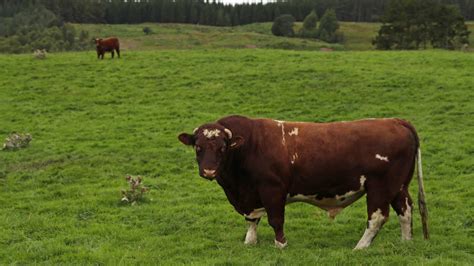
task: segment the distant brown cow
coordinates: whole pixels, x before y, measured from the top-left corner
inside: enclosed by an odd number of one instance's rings
[[[320,123],[290,122],[267,119],[251,119],[240,116],[229,116],[212,123],[202,125],[194,130],[193,134],[181,133],[178,138],[183,144],[194,146],[200,175],[209,180],[216,180],[237,212],[243,215],[250,222],[244,244],[253,244],[257,242],[257,225],[261,217],[266,213],[270,224],[274,229],[276,246],[282,248],[287,244],[283,231],[285,204],[296,202],[305,202],[319,207],[327,211],[330,217],[334,217],[344,208],[366,194],[368,221],[366,231],[354,249],[361,249],[369,246],[381,227],[388,219],[390,205],[395,211],[400,220],[402,240],[412,239],[412,202],[408,188],[418,157],[418,163],[420,190],[419,199],[424,235],[428,239],[427,219],[421,173],[421,158],[417,133],[411,124],[401,119],[369,119],[350,122]]]
[[[95,39],[97,55],[99,59],[100,58],[103,59],[104,57],[105,52],[111,52],[112,58],[114,58],[114,50],[116,51],[119,58],[120,58],[120,47],[119,40],[114,37],[110,37],[112,38],[100,39]]]

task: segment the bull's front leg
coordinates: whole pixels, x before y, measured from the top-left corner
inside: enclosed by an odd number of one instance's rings
[[[244,244],[249,245],[253,245],[257,243],[257,227],[260,221],[260,218],[253,219],[247,218],[246,218],[248,225],[248,229],[245,238]]]
[[[266,211],[268,216],[268,220],[269,224],[273,227],[275,234],[275,238],[274,242],[276,247],[281,249],[287,246],[287,242],[284,235],[283,224],[284,226],[284,215],[286,199],[286,193],[283,188],[273,187],[261,187],[259,191],[262,203]]]

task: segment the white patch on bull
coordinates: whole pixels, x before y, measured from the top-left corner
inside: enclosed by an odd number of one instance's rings
[[[363,175],[361,175],[360,180],[360,185],[362,190],[364,188],[365,180],[366,182],[366,177]]]
[[[296,153],[292,155],[291,164],[294,164],[297,158],[298,158],[298,154],[295,152]]]
[[[316,195],[305,195],[299,194],[292,196],[288,196],[286,202],[288,204],[296,202],[303,202],[311,204],[327,211],[336,208],[343,208],[351,204],[357,200],[365,194],[365,190],[361,190],[357,191],[350,191],[341,196],[337,195],[333,198],[326,198],[318,199]]]
[[[256,244],[257,242],[257,222],[248,221],[248,228],[245,239],[244,244],[249,245]]]
[[[351,190],[342,195],[336,195],[332,198],[326,198],[318,199],[317,195],[309,195],[297,194],[293,196],[287,195],[286,204],[297,202],[303,202],[311,204],[327,211],[330,218],[334,218],[342,209],[351,204],[357,200],[365,194],[364,186],[366,178],[362,175],[360,178],[360,185],[359,189],[355,191]]]
[[[286,143],[285,134],[284,124],[284,121],[275,120],[277,123],[278,127],[281,127],[282,133],[282,143],[285,147]]]
[[[294,135],[297,136],[298,134],[298,128],[296,127],[294,128],[292,128],[294,129],[287,134],[290,136]]]
[[[406,198],[406,207],[404,212],[403,215],[399,215],[399,220],[401,228],[401,234],[402,240],[411,240],[412,238],[412,209],[410,205],[409,206],[408,198]]]
[[[280,249],[282,249],[286,247],[287,246],[287,242],[282,243],[278,241],[276,239],[274,240],[275,246],[276,247]]]
[[[376,154],[375,157],[377,159],[384,161],[389,162],[389,160],[387,156],[381,156],[380,154]]]
[[[221,131],[218,129],[204,129],[203,133],[205,137],[209,138],[209,139],[214,137],[218,137]]]
[[[386,218],[382,213],[381,209],[378,209],[374,212],[373,212],[368,222],[368,226],[364,233],[364,234],[354,249],[355,250],[366,248],[370,245],[372,241],[377,234],[381,227],[385,222]]]
[[[265,212],[265,208],[258,208],[260,209],[255,209],[249,214],[244,214],[244,217],[250,219],[256,219],[260,218],[265,215],[266,211]]]
[[[210,177],[214,175],[216,171],[216,170],[203,169],[204,175]]]

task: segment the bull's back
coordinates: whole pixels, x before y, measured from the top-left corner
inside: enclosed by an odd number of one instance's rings
[[[110,38],[103,39],[101,42],[101,45],[104,46],[112,48],[119,48],[120,46],[118,38],[114,37],[110,37]]]
[[[282,169],[288,169],[293,178],[308,179],[320,178],[330,184],[339,182],[338,177],[354,176],[361,173],[368,174],[379,174],[387,170],[390,166],[389,162],[407,158],[414,158],[416,150],[416,142],[413,134],[402,122],[408,123],[399,119],[371,119],[346,122],[320,123],[290,122],[265,119],[258,121],[264,126],[264,141],[270,152],[267,156],[282,165]]]

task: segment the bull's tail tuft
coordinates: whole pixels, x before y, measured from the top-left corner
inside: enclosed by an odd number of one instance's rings
[[[420,148],[418,148],[417,153],[417,172],[419,192],[418,195],[418,202],[421,218],[423,230],[424,239],[429,239],[428,222],[428,213],[426,205],[424,189],[423,180],[422,169],[421,152]]]

